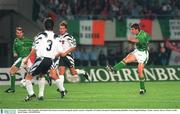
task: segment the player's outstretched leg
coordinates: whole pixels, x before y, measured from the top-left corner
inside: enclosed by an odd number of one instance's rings
[[[66,96],[68,92],[69,91],[65,90],[60,92],[61,94],[61,98],[64,98],[65,94]]]
[[[50,87],[52,85],[52,81],[51,76],[50,78],[48,73],[44,76]]]
[[[64,98],[65,94],[66,96],[66,91],[67,91],[64,87],[64,76],[63,75],[59,75],[59,78],[55,80],[55,83],[58,88],[57,90],[60,92],[61,96],[61,98]]]
[[[14,65],[12,65],[11,69],[10,67],[10,72],[11,80],[10,78],[11,82],[10,80],[11,84],[10,88],[9,88],[6,90],[4,91],[7,93],[14,93],[15,91],[15,85],[16,77],[15,76],[16,72],[20,69]]]
[[[7,93],[14,93],[16,91],[14,89],[10,88],[9,88],[4,91]]]
[[[38,81],[39,89],[38,100],[42,101],[43,99],[44,101],[44,94],[45,82],[45,78],[41,76]]]
[[[113,73],[117,72],[115,71],[117,70],[113,70],[115,69],[110,65],[107,65],[106,68],[107,70]]]
[[[146,93],[146,89],[140,89],[139,93],[140,95],[144,95]]]
[[[89,76],[89,75],[86,71],[83,76],[89,81],[90,81]]]
[[[90,81],[89,76],[89,75],[85,70],[81,69],[74,69],[75,68],[70,69],[72,73],[73,71],[74,70],[76,71],[78,75],[81,75],[82,74],[86,80]]]
[[[33,94],[31,95],[26,96],[24,100],[27,102],[37,97],[35,96],[37,95]]]
[[[123,60],[121,61],[114,66],[112,67],[111,65],[107,65],[106,68],[107,70],[113,73],[114,73],[119,70],[123,68],[126,64]]]
[[[142,95],[146,93],[145,84],[145,77],[143,75],[144,64],[143,63],[139,63],[138,66],[138,73],[140,81],[139,84],[140,82],[140,89],[139,94]]]
[[[145,84],[144,85],[145,81],[145,78],[144,77],[140,77],[140,89],[139,94],[142,95],[146,93]]]
[[[9,80],[11,80],[11,84],[10,88],[9,88],[6,90],[4,91],[7,93],[14,93],[15,91],[15,79],[16,81],[15,75],[11,75],[11,79]]]
[[[26,102],[31,100],[35,98],[36,98],[36,96],[34,92],[33,87],[31,80],[32,80],[32,76],[31,75],[27,75],[26,78],[26,82],[25,86],[26,84],[26,89],[28,94],[25,98],[24,100],[26,101]]]
[[[43,98],[45,97],[41,96],[37,98],[39,101],[43,101],[45,99]]]

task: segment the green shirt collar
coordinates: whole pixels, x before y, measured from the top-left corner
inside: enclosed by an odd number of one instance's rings
[[[142,32],[142,31],[141,29],[137,35],[136,33],[136,37],[138,37]]]

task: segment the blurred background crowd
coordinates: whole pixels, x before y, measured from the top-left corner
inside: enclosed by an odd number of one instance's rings
[[[111,19],[115,17],[119,19],[130,18],[148,18],[153,19],[158,17],[160,18],[169,17],[175,17],[180,16],[180,1],[178,0],[38,0],[40,5],[41,5],[40,10],[40,14],[42,19],[44,16],[51,15],[55,18],[59,19],[60,18],[68,18],[72,19],[76,18],[85,19]],[[47,9],[49,10],[51,11],[47,11]]]

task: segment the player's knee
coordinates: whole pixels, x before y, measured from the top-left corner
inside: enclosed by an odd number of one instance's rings
[[[128,63],[129,63],[131,59],[132,58],[128,56],[126,57],[122,60],[122,61],[127,64]]]
[[[59,73],[60,75],[64,75],[65,71],[65,68],[63,67],[59,69]]]
[[[26,75],[25,80],[32,80],[33,77],[30,75]]]
[[[9,73],[11,74],[9,75],[13,75],[17,72],[15,71],[17,70],[11,69]]]
[[[144,67],[140,65],[138,67],[138,73],[140,77],[144,75],[143,74]]]
[[[51,69],[50,72],[50,76],[55,76],[57,74],[55,69]]]
[[[15,66],[12,66],[10,69],[9,73],[11,74],[9,75],[14,75],[18,70],[19,69]]]
[[[71,70],[70,71],[72,75],[77,75],[77,72],[75,68],[73,67],[69,69]]]
[[[51,68],[49,77],[53,79],[54,80],[56,80],[58,78],[56,69],[52,69]]]
[[[13,71],[11,71],[9,72],[11,76],[15,74]]]

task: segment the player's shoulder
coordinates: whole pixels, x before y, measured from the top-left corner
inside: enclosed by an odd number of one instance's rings
[[[148,34],[143,30],[140,30],[138,34],[137,33],[136,37],[144,37]]]
[[[20,40],[19,38],[15,38],[14,40],[14,44],[15,43],[23,42],[25,40]]]
[[[66,34],[62,36],[65,38],[69,38],[67,37],[72,38],[74,37],[70,34],[68,33],[67,33]]]
[[[35,42],[37,40],[41,40],[45,38],[46,36],[47,38],[47,33],[43,32],[41,32],[37,34],[34,38]]]
[[[45,32],[41,32],[37,34],[36,37],[45,36],[46,38],[48,34]]]
[[[143,35],[146,34],[144,35],[149,35],[149,33],[147,31],[141,30],[141,34]]]
[[[68,40],[74,40],[74,38],[71,34],[67,33],[62,37]]]
[[[143,30],[143,35],[147,37],[150,37],[150,34],[148,32],[144,31]]]
[[[59,38],[59,35],[55,33],[54,34],[54,38],[57,39]]]
[[[14,42],[17,42],[18,40],[18,38],[16,38],[15,37]]]
[[[28,37],[24,36],[25,41],[32,41],[32,39]]]

